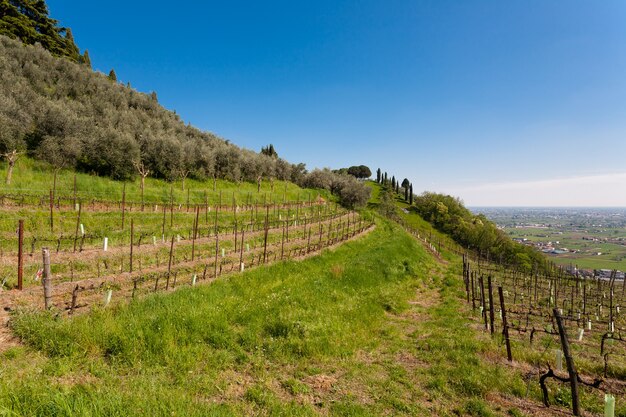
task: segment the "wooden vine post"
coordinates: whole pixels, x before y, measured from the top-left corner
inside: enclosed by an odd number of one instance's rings
[[[466,292],[466,296],[468,304],[470,301],[470,291],[469,286],[470,280],[469,278],[471,273],[469,264],[467,261],[467,255],[463,253],[463,266],[464,272],[463,274]]]
[[[166,211],[167,203],[164,203],[163,205],[163,209],[162,226],[162,235],[164,238],[165,233],[166,215]]]
[[[53,214],[54,208],[54,193],[51,189],[50,191],[49,196],[50,202],[49,200],[50,212],[50,228],[51,232],[53,232],[54,226],[54,218]]]
[[[239,262],[240,266],[240,271],[243,272],[243,259],[244,245],[244,241],[245,229],[243,229],[241,233],[241,237],[240,254],[240,258]]]
[[[78,175],[74,174],[73,183],[73,200],[74,206],[76,205],[77,201],[77,176]]]
[[[125,222],[125,210],[126,190],[126,184],[124,181],[123,188],[122,198],[121,207],[121,212],[122,210],[121,217],[121,229],[124,230]]]
[[[170,228],[174,227],[173,226],[173,213],[174,203],[173,190],[173,186],[171,186],[170,191]]]
[[[267,249],[268,231],[269,226],[268,222],[269,214],[269,206],[266,206],[265,230],[264,233],[264,242],[263,261],[264,265],[266,262]]]
[[[192,246],[192,251],[191,260],[194,261],[195,257],[195,241],[197,237],[198,226],[199,218],[200,208],[199,204],[196,208],[196,215],[194,224],[193,228],[193,232],[192,237],[193,235]]]
[[[572,409],[574,416],[579,416],[581,415],[578,390],[578,376],[570,350],[569,342],[567,336],[560,313],[558,308],[554,308],[553,313],[556,320],[559,332],[563,353],[566,360],[566,364],[569,376],[569,380],[571,389],[572,403]]]
[[[488,286],[489,308],[490,328],[490,332],[493,336],[494,333],[495,309],[493,298],[493,295],[492,278],[490,274],[488,277]]]
[[[43,256],[43,272],[42,283],[44,290],[44,305],[46,310],[51,308],[52,304],[51,302],[52,296],[52,280],[50,260],[50,253],[48,248],[43,248],[42,252]]]
[[[130,242],[130,256],[129,254],[130,259],[129,268],[129,272],[132,273],[133,271],[133,251],[134,231],[134,219],[131,218],[131,223]]]
[[[169,257],[168,267],[166,283],[166,290],[170,289],[169,288],[169,285],[171,273],[171,269],[173,256],[174,242],[174,236],[172,236],[171,239],[171,243]]]
[[[217,278],[218,270],[218,264],[219,244],[219,236],[216,232],[215,239],[215,253],[214,272],[214,278]]]
[[[79,231],[80,227],[80,223],[82,207],[82,204],[79,204],[79,206],[76,225],[74,243],[73,251],[75,254],[77,244]]]
[[[505,304],[502,286],[498,286],[498,290],[502,315],[503,329],[503,333],[507,350],[507,357],[509,362],[512,362],[513,358],[512,359],[512,354],[509,335]]]
[[[287,222],[283,222],[282,232],[281,245],[281,260],[284,259],[284,253],[285,235],[285,223]]]
[[[488,321],[487,317],[485,293],[484,283],[484,279],[482,275],[479,279],[480,290],[482,309],[482,314],[484,321],[485,330],[488,330]]]
[[[23,248],[24,226],[24,220],[20,218],[18,229],[18,290],[23,290]]]

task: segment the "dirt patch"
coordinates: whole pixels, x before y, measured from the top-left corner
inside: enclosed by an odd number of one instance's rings
[[[320,375],[316,375],[305,378],[304,382],[317,392],[328,393],[332,391],[334,386],[337,384],[338,380],[335,376],[321,374]]]
[[[570,410],[555,406],[547,408],[544,405],[528,399],[522,399],[515,397],[504,396],[499,393],[489,393],[486,399],[494,408],[500,408],[505,411],[512,409],[517,409],[523,412],[525,416],[534,417],[569,417],[573,415]],[[586,416],[591,416],[591,414],[582,413]]]

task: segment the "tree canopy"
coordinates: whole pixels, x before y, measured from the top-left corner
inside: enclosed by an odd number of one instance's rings
[[[70,29],[58,26],[58,21],[49,17],[49,10],[44,0],[0,0],[0,34],[19,40],[26,44],[33,45],[37,43],[54,55],[68,58],[76,62],[82,62],[82,57],[75,43]]]
[[[432,224],[439,230],[448,234],[461,245],[478,252],[482,255],[514,265],[529,272],[533,267],[546,268],[546,261],[542,254],[530,247],[513,242],[503,231],[498,228],[482,214],[475,215],[468,210],[458,198],[447,195],[426,192],[415,199],[415,204],[420,215]]]
[[[372,174],[370,168],[364,165],[361,165],[357,166],[352,166],[347,169],[347,173],[350,175],[354,176],[355,178],[362,179],[370,178]]]
[[[278,154],[275,149],[273,145],[274,144],[269,144],[269,146],[261,148],[261,154],[274,158],[278,158]]]
[[[321,183],[317,182],[318,172],[306,172],[305,164],[292,164],[278,157],[272,145],[268,147],[270,155],[241,148],[211,133],[201,131],[183,122],[177,114],[160,106],[155,93],[145,94],[119,83],[112,82],[105,74],[94,72],[87,66],[54,57],[40,45],[27,46],[0,34],[0,157],[12,164],[18,156],[26,152],[31,156],[48,162],[56,169],[67,168],[119,179],[128,179],[141,174],[137,167],[149,171],[151,176],[171,180],[222,178],[227,180],[256,182],[261,178],[273,178],[326,189],[338,195],[342,204],[351,207],[363,206],[369,196],[369,188],[351,176],[324,170]]]

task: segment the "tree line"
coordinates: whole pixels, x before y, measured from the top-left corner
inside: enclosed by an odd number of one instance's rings
[[[413,187],[410,181],[405,178],[401,183],[393,176],[389,177],[387,172],[383,172],[378,168],[376,174],[376,182],[384,186],[385,191],[381,195],[381,207],[383,211],[389,211],[393,206],[390,195],[391,191],[404,200],[420,214],[422,218],[431,223],[436,229],[449,235],[458,243],[464,247],[477,252],[482,256],[496,261],[515,266],[527,272],[534,270],[549,270],[549,264],[543,255],[535,249],[515,242],[482,214],[476,215],[466,208],[460,199],[447,195],[430,192],[425,192],[418,196],[413,194]]]
[[[9,164],[8,181],[17,158],[25,154],[46,161],[56,170],[67,168],[121,180],[150,176],[173,181],[191,178],[202,180],[221,178],[237,182],[243,181],[260,182],[262,178],[291,181],[302,186],[318,185],[337,194],[341,203],[348,207],[356,207],[366,204],[370,189],[348,174],[341,174],[326,170],[307,171],[304,164],[292,164],[279,157],[272,145],[260,153],[238,147],[212,133],[201,131],[184,123],[176,113],[159,106],[156,93],[144,94],[116,81],[114,72],[108,76],[93,71],[88,67],[66,59],[56,58],[39,43],[30,46],[0,35],[0,153]]]

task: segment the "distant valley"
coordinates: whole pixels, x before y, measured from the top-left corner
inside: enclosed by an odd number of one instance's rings
[[[588,271],[606,269],[626,270],[626,208],[574,208],[483,207],[470,209],[476,213],[481,213],[493,221],[511,237],[518,242],[533,246],[545,253],[556,264]]]

